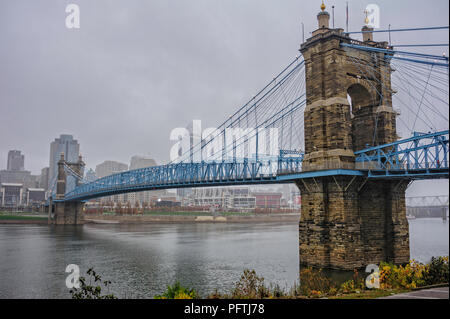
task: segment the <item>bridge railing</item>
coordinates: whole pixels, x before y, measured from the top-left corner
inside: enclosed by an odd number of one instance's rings
[[[303,152],[292,150],[280,150],[280,154],[278,160],[277,175],[280,175],[293,173],[297,173],[302,171],[302,164],[304,156]]]
[[[356,168],[360,170],[368,170],[370,177],[372,173],[389,175],[391,173],[400,173],[405,175],[414,174],[432,174],[441,173],[448,176],[449,162],[448,164],[449,140],[449,130],[433,133],[414,133],[413,137],[403,140],[355,152],[356,158]]]

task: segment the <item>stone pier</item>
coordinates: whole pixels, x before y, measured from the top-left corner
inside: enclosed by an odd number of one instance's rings
[[[57,225],[77,225],[84,224],[84,214],[83,216],[84,203],[77,201],[65,201],[64,198],[66,191],[67,177],[65,167],[69,167],[75,174],[82,176],[84,164],[80,155],[78,162],[74,163],[69,163],[65,161],[63,153],[58,163],[58,171],[56,189],[56,196],[50,200],[49,211],[49,223]],[[77,184],[78,186],[78,179]]]
[[[396,113],[392,106],[391,74],[392,70],[383,53],[371,53],[366,51],[342,47],[340,43],[355,43],[341,29],[329,29],[329,15],[323,6],[318,16],[319,27],[301,47],[305,62],[307,106],[304,113],[305,153],[302,171],[336,171],[335,175],[298,180],[296,184],[300,190],[302,198],[301,216],[299,226],[300,265],[343,270],[351,270],[386,261],[402,264],[409,261],[409,227],[406,217],[405,192],[410,180],[376,180],[337,173],[343,170],[357,170],[354,152],[372,146],[385,144],[397,140],[396,129]],[[371,32],[360,45],[387,48],[387,42],[374,42]],[[370,68],[370,79],[364,71]]]

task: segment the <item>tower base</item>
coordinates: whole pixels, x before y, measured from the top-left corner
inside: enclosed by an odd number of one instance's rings
[[[49,219],[49,224],[62,225],[80,225],[84,224],[83,208],[84,204],[81,202],[77,202],[59,202],[53,203],[53,213]]]
[[[350,270],[364,268],[370,264],[378,264],[383,261],[399,264],[408,263],[410,258],[409,241],[409,225],[406,217],[405,192],[410,180],[369,180],[360,177],[344,176],[332,176],[318,178],[297,180],[296,184],[300,190],[302,198],[301,215],[299,226],[299,236],[300,266],[342,270]]]

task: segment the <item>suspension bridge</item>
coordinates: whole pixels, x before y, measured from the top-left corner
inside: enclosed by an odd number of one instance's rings
[[[402,48],[445,46],[449,44],[401,44],[399,49],[387,42],[374,42],[372,32],[387,32],[363,27],[361,41],[350,38],[351,32],[329,28],[329,15],[323,6],[317,17],[319,26],[301,46],[300,54],[245,104],[239,108],[212,132],[184,150],[176,160],[164,165],[128,171],[112,175],[90,182],[83,182],[83,162],[69,163],[61,159],[49,206],[56,224],[82,223],[82,202],[95,198],[123,193],[162,189],[280,183],[296,183],[302,194],[302,208],[300,226],[300,246],[301,264],[331,268],[349,269],[384,260],[400,263],[409,260],[409,237],[405,212],[405,190],[413,180],[449,178],[448,150],[449,146],[448,109],[449,62],[446,56],[408,51]],[[449,30],[448,26],[440,27],[400,29],[389,32],[435,32],[440,29]],[[66,191],[66,174],[77,178],[76,188]]]

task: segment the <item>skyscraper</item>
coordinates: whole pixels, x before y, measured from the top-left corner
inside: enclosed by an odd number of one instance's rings
[[[143,168],[155,166],[157,165],[155,160],[153,158],[141,156],[136,155],[131,158],[130,166],[130,170],[140,169]]]
[[[24,155],[21,154],[21,151],[17,150],[10,150],[8,153],[7,166],[7,170],[10,171],[24,171]]]
[[[56,180],[58,167],[57,164],[60,159],[61,153],[64,153],[64,157],[66,161],[71,162],[77,162],[79,157],[79,150],[80,146],[77,140],[73,139],[73,135],[67,135],[63,134],[59,136],[61,137],[55,139],[50,145],[49,177],[48,178],[48,188],[51,189]],[[76,179],[72,176],[67,176],[66,192],[71,190],[75,187]]]
[[[128,170],[128,165],[120,162],[108,160],[107,160],[97,165],[95,169],[95,174],[96,178],[101,178]],[[127,194],[120,194],[118,195],[104,197],[100,200],[104,202],[104,203],[109,202],[123,202],[122,198],[123,199],[126,195]]]
[[[95,173],[98,178],[102,178],[110,175],[122,172],[128,170],[128,165],[126,164],[115,161],[107,160],[96,166]]]
[[[49,182],[49,167],[43,167],[45,168],[41,169],[41,174],[39,183],[39,187],[44,189],[47,190]]]

